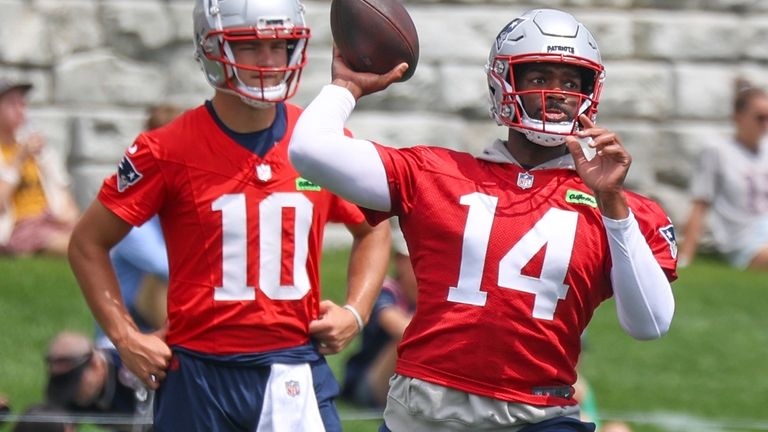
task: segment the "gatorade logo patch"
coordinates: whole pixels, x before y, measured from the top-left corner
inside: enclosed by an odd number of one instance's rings
[[[312,182],[301,177],[296,178],[296,191],[321,191],[321,187],[313,183]]]
[[[565,196],[565,201],[572,204],[578,204],[590,206],[590,207],[597,208],[597,204],[596,200],[593,196],[581,191],[568,189]]]

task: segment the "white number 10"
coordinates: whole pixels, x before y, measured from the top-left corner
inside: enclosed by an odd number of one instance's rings
[[[259,289],[269,298],[275,300],[294,300],[302,298],[310,289],[309,277],[306,268],[308,253],[308,240],[313,210],[312,202],[301,193],[274,193],[259,203]],[[224,301],[255,300],[256,292],[255,287],[247,285],[248,244],[246,200],[244,194],[228,194],[220,197],[212,203],[212,210],[222,212],[222,286],[214,288],[214,300]],[[291,208],[295,210],[294,233],[294,252],[291,264],[293,285],[281,285],[283,242],[283,208]]]
[[[499,263],[498,284],[501,287],[534,294],[535,298],[532,316],[539,319],[552,320],[559,300],[565,299],[569,286],[564,283],[573,248],[578,218],[578,213],[552,207],[506,254]],[[469,207],[468,215],[463,238],[462,253],[458,284],[454,287],[450,287],[447,299],[454,302],[485,306],[487,293],[480,290],[490,234],[498,201],[497,197],[476,192],[460,197],[460,204]],[[537,278],[521,274],[521,270],[546,244],[546,250],[540,276]]]

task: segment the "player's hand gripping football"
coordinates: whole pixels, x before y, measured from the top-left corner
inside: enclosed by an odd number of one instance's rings
[[[161,330],[148,334],[143,334],[138,331],[132,332],[129,337],[115,345],[125,366],[139,378],[150,389],[154,390],[158,388],[161,382],[165,377],[172,353],[165,341],[165,333],[168,329],[164,326]]]
[[[318,343],[319,352],[324,355],[339,353],[358,333],[358,326],[354,316],[347,310],[329,300],[325,300],[320,303],[319,319],[310,322],[309,329],[309,333]]]
[[[578,137],[582,139],[591,139],[589,146],[597,151],[595,157],[589,160],[582,149],[578,138],[573,136],[566,137],[566,144],[573,157],[577,172],[587,186],[594,192],[602,213],[606,216],[613,219],[625,219],[628,215],[628,209],[623,191],[623,185],[631,163],[631,157],[622,144],[619,138],[615,133],[603,128],[597,127],[587,116],[582,114],[579,119],[584,128],[578,132]]]
[[[351,69],[334,45],[333,55],[332,72],[332,84],[347,88],[352,93],[356,100],[363,96],[377,92],[385,89],[392,83],[401,79],[408,68],[408,64],[404,62],[400,64],[385,74],[381,75],[367,72],[357,72]]]

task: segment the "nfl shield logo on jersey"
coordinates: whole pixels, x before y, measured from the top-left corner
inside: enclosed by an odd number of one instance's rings
[[[269,181],[272,177],[271,166],[266,164],[261,164],[256,167],[256,171],[257,177],[260,181],[265,182]]]
[[[528,172],[518,173],[517,184],[518,186],[523,189],[527,189],[532,187],[534,179],[534,176],[528,173]]]
[[[294,397],[298,396],[300,393],[300,386],[299,382],[294,380],[290,380],[285,382],[286,391],[289,396]]]

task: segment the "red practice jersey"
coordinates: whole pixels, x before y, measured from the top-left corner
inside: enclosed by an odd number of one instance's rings
[[[168,298],[169,344],[208,354],[254,353],[297,346],[309,342],[308,323],[319,315],[319,268],[324,226],[328,221],[352,224],[363,223],[364,217],[358,208],[299,176],[288,160],[287,148],[293,128],[301,109],[287,104],[287,128],[284,137],[263,158],[237,144],[219,127],[204,105],[189,111],[165,127],[141,134],[127,150],[116,174],[105,181],[98,198],[107,208],[132,225],[139,226],[155,214],[159,214],[168,250],[170,277]]]
[[[376,223],[394,214],[399,215],[419,287],[416,313],[399,346],[397,373],[468,392],[507,401],[537,405],[574,405],[574,400],[546,393],[548,388],[567,388],[575,383],[581,335],[599,304],[613,294],[610,279],[611,260],[605,228],[594,197],[575,171],[561,168],[526,171],[516,164],[493,163],[442,148],[420,147],[398,150],[376,145],[389,178],[392,213],[367,211],[368,220]],[[670,279],[676,278],[676,248],[670,220],[658,205],[646,198],[627,192],[630,206],[656,258]]]

